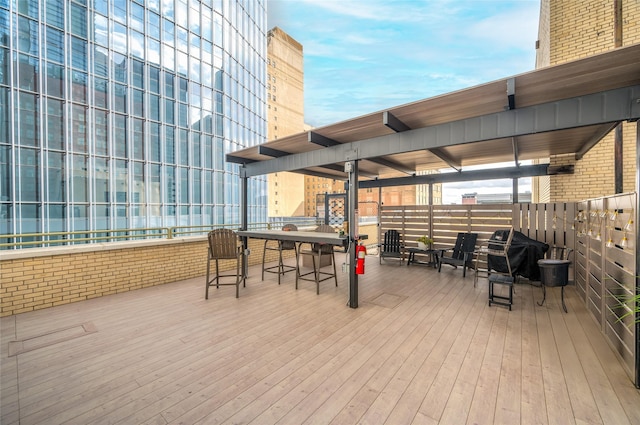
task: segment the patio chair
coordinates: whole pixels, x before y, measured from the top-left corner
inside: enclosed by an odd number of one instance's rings
[[[513,286],[515,279],[508,255],[514,235],[514,228],[511,227],[505,240],[494,238],[489,239],[485,245],[481,247],[474,253],[476,262],[475,267],[474,287],[476,285],[479,271],[478,260],[482,255],[486,255],[487,259],[487,268],[489,287],[488,302],[489,306],[495,304],[507,306],[511,312],[513,301]],[[495,289],[495,285],[500,285],[507,286],[508,295],[506,296],[496,294]],[[495,261],[503,258],[504,264],[502,268],[502,261]],[[505,233],[496,232],[494,235],[501,235]]]
[[[236,298],[239,298],[239,286],[241,281],[246,288],[246,278],[241,270],[242,257],[243,253],[242,246],[238,244],[238,237],[234,231],[227,229],[216,229],[208,233],[208,252],[205,299],[208,299],[209,287],[215,285],[217,289],[221,285],[236,285]],[[220,274],[219,260],[236,260],[236,270],[235,274]],[[212,259],[214,260],[216,269],[214,277],[210,279],[210,268]],[[235,277],[235,282],[228,282],[222,283],[220,278]]]
[[[399,231],[394,230],[389,230],[384,233],[383,239],[383,243],[379,244],[379,261],[381,265],[383,258],[393,258],[400,259],[401,264],[404,260],[404,245],[402,242]]]
[[[316,283],[316,291],[319,295],[319,283],[329,279],[334,278],[336,287],[338,286],[335,259],[334,250],[334,246],[330,244],[316,243],[309,243],[309,248],[305,249],[301,247],[306,243],[300,243],[297,253],[296,260],[296,291],[298,288],[298,281],[301,280],[311,281]],[[300,265],[299,261],[301,256],[308,256],[312,258],[313,270],[305,273],[301,273]],[[316,232],[335,233],[335,229],[329,225],[320,225],[315,230]],[[320,270],[323,268],[322,258],[330,258],[330,265],[333,269],[333,273]],[[310,274],[314,278],[309,278]]]
[[[296,271],[296,266],[285,265],[283,262],[283,251],[288,251],[293,250],[297,254],[297,246],[295,241],[269,240],[265,240],[262,261],[262,280],[264,280],[265,272],[270,273],[278,273],[278,284],[281,284],[281,276],[290,271]],[[274,266],[265,267],[266,254],[269,250],[278,252],[278,264]],[[297,227],[293,224],[285,224],[282,228],[283,231],[298,231]]]
[[[456,267],[461,266],[463,271],[463,277],[466,277],[466,269],[472,267],[473,251],[474,253],[478,234],[476,233],[458,233],[456,240],[455,246],[452,248],[439,249],[438,260],[438,272],[441,271],[442,264],[447,264]],[[447,251],[451,251],[451,256],[444,256]]]

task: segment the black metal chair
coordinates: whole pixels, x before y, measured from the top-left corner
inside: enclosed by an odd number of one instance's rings
[[[383,239],[383,243],[379,244],[379,261],[381,265],[383,258],[393,258],[400,259],[400,263],[404,261],[404,245],[401,238],[400,233],[396,230],[389,230],[384,233]]]
[[[243,282],[243,286],[246,286],[246,278],[242,270],[242,247],[239,243],[239,239],[234,231],[227,229],[216,229],[208,233],[208,252],[205,299],[208,299],[209,287],[215,285],[217,289],[221,285],[236,285],[236,298],[239,298],[239,288],[240,282]],[[220,274],[219,260],[236,260],[236,274]],[[216,268],[215,276],[210,280],[210,268],[211,260],[214,260]],[[221,283],[220,280],[224,277],[236,277],[235,282]]]
[[[295,286],[298,290],[298,281],[301,280],[311,281],[316,283],[317,294],[319,294],[319,283],[329,279],[334,278],[336,287],[338,286],[334,250],[334,246],[330,244],[314,243],[310,243],[310,249],[303,249],[301,245],[305,244],[301,242],[297,252],[296,261],[296,281]],[[301,273],[299,260],[301,256],[310,256],[312,259],[313,270],[305,273]],[[333,273],[322,271],[323,265],[322,258],[329,258],[333,269]],[[320,225],[315,230],[316,232],[335,233],[335,229],[329,225]],[[313,275],[313,278],[308,278],[309,275]]]
[[[487,268],[489,288],[488,299],[489,306],[495,304],[507,306],[511,312],[513,301],[513,287],[515,280],[514,273],[511,267],[508,254],[510,249],[514,234],[514,230],[512,226],[506,238],[507,239],[489,239],[486,244],[474,252],[476,259],[474,286],[476,285],[480,269],[478,265],[478,261],[481,256],[485,255],[487,259]],[[500,285],[507,286],[508,293],[506,296],[495,293],[495,285]],[[504,268],[497,270],[495,264],[502,264],[504,261]],[[489,257],[495,257],[492,262]],[[502,258],[502,261],[495,260]]]
[[[456,240],[455,246],[452,248],[439,249],[438,260],[438,272],[441,271],[442,264],[447,264],[456,267],[461,266],[463,271],[463,277],[466,277],[466,269],[473,267],[472,261],[478,234],[476,233],[458,233]],[[451,256],[444,256],[447,251],[451,251]]]
[[[296,266],[285,265],[283,262],[283,251],[294,250],[297,258],[297,246],[295,241],[284,241],[280,240],[276,241],[272,240],[265,240],[262,261],[262,280],[264,280],[265,272],[270,273],[278,273],[278,284],[281,284],[281,276],[290,271],[296,271]],[[265,267],[266,254],[269,250],[278,252],[278,264],[274,266]],[[298,231],[297,227],[293,224],[285,224],[282,228],[283,231]]]

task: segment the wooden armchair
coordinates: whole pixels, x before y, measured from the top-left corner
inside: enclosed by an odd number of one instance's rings
[[[400,234],[397,230],[389,230],[384,233],[383,240],[381,244],[379,244],[379,261],[381,265],[383,258],[393,258],[400,259],[400,262],[403,262],[404,258],[404,245],[402,242]]]
[[[474,253],[478,234],[476,233],[458,233],[455,245],[453,248],[439,250],[438,261],[438,272],[440,272],[443,263],[451,265],[455,267],[461,266],[463,271],[463,277],[466,277],[466,268],[472,268],[473,251]],[[451,256],[444,256],[447,251],[451,251]]]

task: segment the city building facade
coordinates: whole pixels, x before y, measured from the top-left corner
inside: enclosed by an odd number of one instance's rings
[[[239,167],[225,162],[225,153],[266,142],[266,2],[261,0],[108,0],[92,2],[81,0],[14,1],[0,0],[0,234],[80,231],[240,223]],[[266,221],[266,179],[252,179],[249,186],[249,221]]]
[[[555,65],[640,42],[640,3],[636,0],[541,0],[536,68]],[[619,192],[631,192],[637,190],[635,181],[636,159],[636,136],[635,123],[623,123],[619,130],[614,130],[596,145],[580,161],[570,155],[555,156],[550,158],[551,165],[572,165],[576,168],[574,174],[568,175],[534,178],[532,187],[534,202],[572,201],[610,195]],[[615,146],[617,136],[620,140],[622,164],[620,180],[616,185]]]
[[[280,28],[275,27],[268,31],[267,40],[267,93],[268,115],[268,141],[305,131],[304,116],[304,87],[303,46]],[[298,173],[281,172],[268,175],[268,217],[281,217],[304,216],[304,184],[305,176]]]

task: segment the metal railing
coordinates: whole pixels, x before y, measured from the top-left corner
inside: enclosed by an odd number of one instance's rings
[[[172,239],[180,237],[205,235],[210,231],[216,228],[224,228],[237,229],[241,226],[235,222],[234,224],[188,225],[181,226],[115,229],[70,231],[62,232],[7,234],[0,235],[0,250],[11,250],[27,248],[85,244],[154,239]],[[280,227],[285,223],[278,220],[273,222],[249,223],[247,229],[254,230],[276,228]],[[295,217],[295,224],[299,227],[315,227],[319,221],[313,217],[304,217],[299,219]]]

